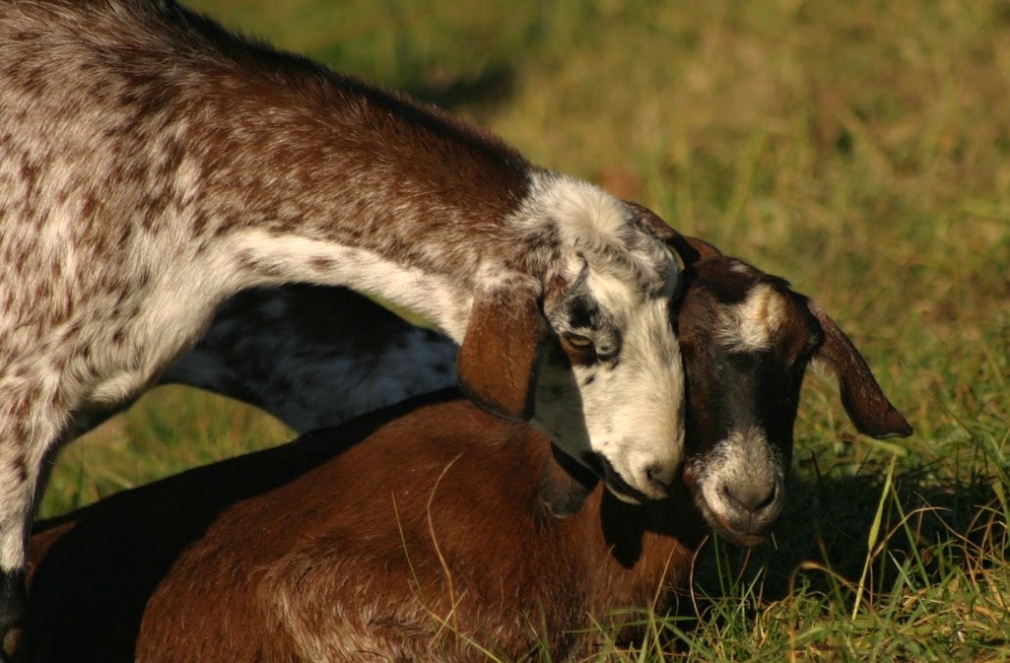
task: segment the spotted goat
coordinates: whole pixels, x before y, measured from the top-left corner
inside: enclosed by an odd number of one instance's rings
[[[297,282],[337,285],[374,294],[430,319],[461,345],[456,369],[464,392],[492,412],[531,422],[575,458],[591,460],[615,493],[630,501],[663,496],[683,458],[683,381],[678,344],[666,314],[678,277],[678,266],[627,205],[585,182],[532,165],[496,138],[403,96],[387,93],[302,58],[231,35],[217,24],[168,0],[0,0],[0,388],[0,635],[10,651],[24,600],[23,571],[27,529],[53,453],[103,413],[120,407],[147,388],[202,335],[221,301],[246,288]]]
[[[431,329],[412,324],[364,296],[340,287],[293,284],[285,286],[252,288],[227,299],[218,309],[208,330],[195,347],[169,367],[160,377],[159,385],[190,385],[249,404],[270,413],[300,435],[318,428],[337,426],[356,416],[401,402],[410,397],[458,385],[455,364],[459,346],[450,338]],[[81,426],[89,431],[114,413],[102,412]]]
[[[223,660],[350,661],[371,655],[386,660],[486,660],[474,642],[501,657],[521,658],[537,646],[549,649],[552,660],[578,660],[592,653],[599,625],[620,626],[637,610],[671,611],[709,530],[746,545],[767,537],[782,511],[803,374],[811,361],[822,363],[837,379],[848,415],[860,431],[878,437],[909,435],[909,425],[887,400],[859,352],[818,304],[791,290],[787,283],[697,241],[670,236],[688,266],[674,315],[687,373],[686,462],[667,498],[635,506],[617,499],[590,473],[529,427],[495,418],[444,392],[361,417],[338,428],[316,431],[289,445],[204,467],[122,494],[41,526],[32,543],[32,608],[26,643],[28,660],[42,662]],[[278,348],[303,346],[313,354],[344,361],[330,336],[309,335],[318,307],[287,306],[281,335],[269,325],[245,325],[239,311],[259,309],[284,292],[262,290],[218,318],[234,339],[256,344],[257,330],[300,342],[262,347],[282,364],[289,359]],[[235,380],[249,386],[274,384],[270,364],[244,365],[215,350],[215,342],[176,376],[217,375],[203,385],[228,392]],[[256,398],[265,408],[283,412],[288,402],[311,403],[295,389]],[[402,339],[410,326],[392,318],[384,328]],[[408,473],[395,461],[405,453],[414,460]],[[431,337],[430,357],[449,341]],[[635,629],[625,629],[619,637],[636,638]]]

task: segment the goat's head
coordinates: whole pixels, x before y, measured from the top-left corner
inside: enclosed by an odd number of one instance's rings
[[[860,354],[836,324],[811,300],[791,290],[784,280],[766,274],[740,260],[711,254],[696,261],[685,273],[685,292],[676,314],[687,379],[687,447],[684,477],[704,518],[718,532],[739,543],[759,542],[776,522],[784,503],[786,478],[791,460],[794,425],[805,368],[813,360],[826,364],[838,380],[846,410],[859,431],[878,438],[909,435],[912,431],[903,416],[889,403]]]
[[[793,431],[804,373],[811,360],[824,364],[838,380],[844,406],[860,432],[879,438],[912,434],[906,419],[889,403],[859,352],[835,323],[815,302],[791,290],[786,280],[769,275],[740,260],[722,255],[716,248],[700,240],[682,236],[644,208],[633,205],[639,217],[677,253],[686,266],[673,315],[681,349],[686,380],[686,431],[683,479],[705,521],[716,531],[736,542],[750,544],[761,541],[775,523],[784,505],[786,476],[791,462]],[[545,481],[545,501],[553,512],[562,516],[576,511],[595,480],[559,456],[561,470],[550,471]]]
[[[633,503],[665,496],[683,463],[683,377],[680,350],[671,322],[670,305],[681,274],[671,252],[639,218],[638,210],[596,188],[552,174],[540,174],[532,183],[533,190],[520,214],[522,232],[516,245],[525,267],[506,274],[483,273],[459,356],[460,383],[467,395],[490,410],[529,421],[568,455],[593,471],[620,498]]]

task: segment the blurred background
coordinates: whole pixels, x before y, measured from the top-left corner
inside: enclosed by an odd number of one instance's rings
[[[188,0],[227,25],[388,87],[410,93],[492,129],[538,164],[578,175],[655,209],[675,227],[790,280],[796,289],[818,300],[860,348],[887,393],[917,430],[909,440],[880,442],[858,435],[846,417],[831,379],[808,377],[796,433],[792,504],[776,541],[750,554],[722,546],[699,575],[699,592],[711,594],[719,625],[681,630],[700,658],[900,658],[1006,660],[1010,631],[1010,567],[1006,564],[1007,479],[1010,460],[1010,4],[1005,0],[844,1],[829,3],[784,0],[687,2],[502,0]],[[284,426],[248,408],[191,390],[162,387],[62,454],[43,512],[57,513],[179,469],[289,439]],[[854,588],[867,567],[872,582],[852,620]]]

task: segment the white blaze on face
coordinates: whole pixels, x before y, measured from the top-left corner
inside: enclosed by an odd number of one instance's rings
[[[786,305],[781,296],[771,285],[761,284],[752,289],[745,300],[739,304],[725,308],[716,335],[717,340],[734,351],[743,352],[767,350],[773,345],[775,332],[782,326],[787,314]]]
[[[668,303],[664,297],[630,306],[620,349],[612,365],[604,361],[597,366],[574,366],[580,384],[592,449],[606,459],[616,473],[636,491],[649,498],[663,497],[683,459],[684,439],[683,416],[684,384],[679,345],[670,325]],[[629,501],[638,501],[640,497],[611,484],[613,494]],[[586,385],[589,376],[595,376],[595,380]]]
[[[597,470],[615,495],[630,502],[663,497],[683,459],[683,417],[684,383],[679,345],[670,320],[670,301],[679,273],[671,255],[657,239],[631,227],[628,208],[601,190],[581,184],[569,186],[561,179],[553,196],[547,197],[556,204],[549,217],[554,218],[567,262],[564,274],[569,290],[547,303],[545,314],[557,334],[574,333],[593,340],[595,360],[582,362],[544,361],[539,376],[533,425],[552,438],[565,453]]]

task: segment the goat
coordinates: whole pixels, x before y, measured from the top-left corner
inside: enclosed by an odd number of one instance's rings
[[[229,298],[219,308],[207,332],[193,349],[170,366],[160,378],[159,385],[177,384],[195,387],[253,405],[276,417],[300,435],[318,428],[340,425],[352,417],[395,404],[410,397],[458,385],[454,364],[459,347],[453,340],[436,331],[410,323],[362,295],[340,287],[294,284],[281,287],[253,288]],[[90,430],[114,413],[106,411],[81,424],[81,429]]]
[[[810,360],[823,361],[837,378],[848,414],[859,430],[878,437],[910,434],[908,424],[886,399],[858,351],[819,306],[745,262],[708,252],[686,258],[685,287],[674,315],[687,377],[686,459],[683,472],[665,499],[634,506],[614,497],[597,479],[532,428],[491,416],[443,392],[358,418],[340,427],[312,432],[292,444],[200,468],[110,498],[40,527],[31,543],[32,603],[24,648],[30,661],[216,661],[485,660],[474,641],[495,655],[517,658],[542,645],[556,661],[584,656],[594,645],[595,624],[620,625],[631,609],[671,610],[709,527],[744,545],[756,543],[770,531],[782,508],[802,377]],[[406,454],[413,460],[406,469],[397,460]]]
[[[581,463],[590,457],[613,491],[631,502],[663,496],[683,458],[683,379],[678,346],[666,312],[680,272],[669,253],[638,219],[634,208],[587,183],[533,165],[498,139],[426,106],[335,73],[314,62],[230,35],[221,26],[168,0],[0,0],[0,379],[0,638],[10,650],[25,597],[23,571],[26,534],[48,460],[99,413],[114,410],[141,393],[198,340],[222,300],[246,288],[296,282],[344,286],[377,295],[428,318],[461,345],[456,369],[466,394],[493,412],[531,422]]]

